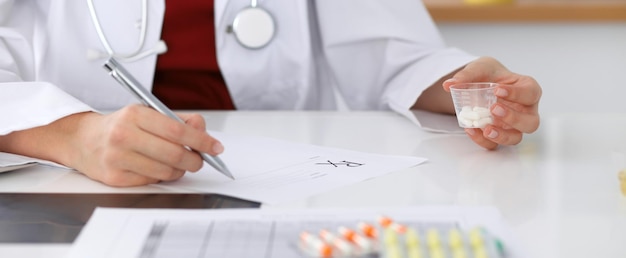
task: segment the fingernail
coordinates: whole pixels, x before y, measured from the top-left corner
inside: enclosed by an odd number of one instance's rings
[[[470,135],[474,135],[475,133],[475,129],[471,128],[467,128],[466,127],[465,132]]]
[[[486,136],[491,139],[496,139],[494,138],[498,137],[499,133],[495,130],[491,130],[491,132]]]
[[[446,80],[445,79],[444,83],[456,83],[457,81],[457,79],[453,78],[451,78]]]
[[[497,116],[502,117],[506,115],[506,111],[500,106],[495,106],[492,111],[493,114]]]
[[[223,146],[220,142],[217,142],[213,144],[212,149],[214,152],[218,154],[223,152],[224,151],[224,147]]]
[[[507,90],[502,88],[497,88],[494,93],[496,96],[501,97],[505,97],[509,95],[507,94],[509,94]]]

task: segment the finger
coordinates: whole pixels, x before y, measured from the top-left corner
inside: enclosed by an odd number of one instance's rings
[[[514,129],[526,133],[531,133],[537,130],[539,126],[540,120],[538,113],[534,110],[531,110],[530,113],[524,112],[520,112],[503,103],[500,102],[495,104],[491,107],[491,112],[494,117],[494,124],[499,125],[504,129]]]
[[[507,130],[493,126],[494,125],[487,125],[483,130],[483,136],[488,140],[501,145],[515,145],[521,142],[523,135],[520,131],[513,129]]]
[[[454,75],[452,79],[453,79],[459,82],[497,82],[502,81],[506,78],[511,76],[512,74],[509,70],[504,67],[500,62],[493,58],[489,57],[481,57],[476,60],[467,64],[466,66]]]
[[[184,174],[185,170],[175,168],[149,158],[139,153],[130,151],[128,152],[121,152],[117,152],[105,153],[103,157],[104,164],[108,164],[107,167],[114,168],[110,171],[126,171],[149,178],[157,180],[170,181],[180,178]],[[116,178],[115,175],[107,175],[115,177],[113,179],[119,180],[121,178]]]
[[[453,75],[453,77],[443,82],[442,87],[443,85],[444,90],[449,91],[450,86],[459,83],[482,82],[499,82],[514,74],[509,71],[499,62],[495,59],[490,57],[481,57],[469,63]]]
[[[172,168],[189,171],[197,171],[203,167],[203,159],[195,152],[188,149],[183,146],[166,140],[157,136],[144,132],[136,133],[134,142],[139,144],[131,147],[132,150],[155,162],[159,162]]]
[[[141,109],[138,120],[138,125],[144,130],[174,143],[186,146],[198,151],[207,153],[211,155],[217,155],[224,151],[221,143],[209,135],[203,130],[198,130],[192,126],[181,123],[175,120],[163,115],[152,109]]]
[[[149,184],[158,183],[160,180],[154,178],[148,177],[142,175],[127,171],[105,171],[101,173],[102,176],[95,179],[107,185],[118,187],[125,187],[145,185]]]
[[[443,87],[446,92],[450,92],[450,87],[453,85],[458,83],[458,80],[454,78],[450,78],[450,79],[444,81],[442,84]]]
[[[495,89],[494,94],[498,97],[512,102],[517,103],[528,106],[536,105],[539,101],[542,94],[542,90],[538,83],[533,78],[526,76],[519,76],[518,80],[513,84],[499,84]]]
[[[206,133],[206,123],[204,119],[201,115],[197,114],[186,114],[182,113],[184,114],[180,114],[181,119],[187,124],[198,130]],[[214,154],[210,152],[205,152],[212,155],[216,155],[223,152],[223,147],[219,141],[219,140],[214,139],[218,142],[214,144],[213,148]],[[213,136],[208,135],[211,137]]]
[[[481,129],[473,128],[466,128],[465,130],[466,134],[470,137],[470,139],[480,146],[484,148],[489,150],[493,150],[497,148],[498,144],[488,139],[483,136],[483,132]]]
[[[128,122],[112,129],[110,133],[108,141],[112,147],[107,149],[106,160],[112,164],[119,161],[129,160],[131,158],[119,154],[129,155],[126,153],[137,153],[154,162],[160,162],[170,167],[183,170],[196,171],[202,167],[202,159],[198,154],[189,150],[183,146],[169,141],[153,134],[153,132],[149,132],[135,126],[124,126],[133,123]]]
[[[196,114],[181,113],[177,115],[187,124],[198,130],[202,131],[206,131],[206,126],[204,118],[200,115]]]

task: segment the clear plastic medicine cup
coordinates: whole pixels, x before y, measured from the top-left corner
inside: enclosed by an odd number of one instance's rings
[[[496,97],[494,94],[494,90],[498,83],[482,82],[477,83],[461,83],[453,85],[450,88],[451,93],[459,126],[463,128],[483,128],[487,125],[493,123],[493,118],[490,111],[491,106],[496,103]]]

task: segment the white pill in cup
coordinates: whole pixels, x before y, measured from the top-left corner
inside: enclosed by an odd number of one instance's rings
[[[451,93],[459,126],[463,128],[483,128],[487,125],[493,123],[493,118],[490,111],[491,106],[496,103],[497,98],[494,94],[494,90],[497,85],[496,83],[486,82],[481,82],[477,83],[461,83],[452,85],[450,88]]]

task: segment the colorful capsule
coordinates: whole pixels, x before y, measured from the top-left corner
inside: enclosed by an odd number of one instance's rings
[[[479,247],[483,247],[484,245],[484,241],[481,230],[480,228],[475,228],[469,231],[469,241],[472,247],[476,248]]]
[[[347,240],[353,243],[360,248],[366,252],[368,252],[372,250],[372,245],[370,241],[356,232],[346,227],[341,226],[343,227],[339,227],[338,231],[340,235],[341,235]]]
[[[429,229],[426,234],[426,242],[429,248],[437,248],[441,247],[441,239],[439,233],[437,229]]]
[[[332,257],[333,253],[333,250],[331,246],[320,239],[314,235],[313,235],[305,231],[300,233],[301,246],[308,252],[319,257]]]
[[[449,238],[448,242],[450,246],[450,248],[455,249],[462,249],[463,247],[463,238],[461,232],[457,229],[451,229],[449,233]]]
[[[374,239],[377,238],[377,229],[372,225],[368,223],[363,222],[359,222],[357,226],[359,229],[366,237]]]
[[[406,230],[406,226],[399,224],[395,222],[390,218],[386,216],[380,216],[378,221],[380,225],[384,228],[390,228],[395,230],[399,233],[404,233]]]
[[[321,239],[326,242],[330,244],[344,256],[351,256],[353,255],[355,251],[353,247],[350,243],[343,239],[337,236],[331,232],[327,230],[321,230],[319,234]]]
[[[405,243],[407,251],[407,257],[410,258],[422,258],[423,256],[421,242],[420,237],[415,229],[411,228],[407,228],[407,230],[405,234]]]

